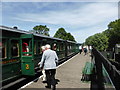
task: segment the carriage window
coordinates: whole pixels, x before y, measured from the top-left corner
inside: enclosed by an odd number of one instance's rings
[[[61,45],[61,49],[62,51],[65,50],[65,44],[63,42]]]
[[[37,50],[35,49],[37,49],[37,45],[35,41],[34,46],[34,54],[37,54]]]
[[[71,44],[69,48],[70,48],[71,51]]]
[[[56,51],[57,47],[56,43],[55,42],[52,46],[52,49]]]
[[[32,55],[32,48],[34,51],[34,48],[32,46],[32,40],[30,39],[23,39],[22,42],[22,49],[23,55],[28,56]]]
[[[2,58],[6,58],[6,47],[5,40],[2,40],[2,42],[0,42],[0,54],[2,54]]]
[[[19,42],[16,40],[12,40],[11,43],[11,56],[14,57],[15,57],[19,56]]]
[[[0,40],[0,58],[2,58],[2,42]]]
[[[57,49],[55,50],[60,51],[60,47],[61,46],[57,45]]]
[[[60,44],[60,51],[64,50],[63,49],[63,44]]]
[[[41,45],[42,44],[38,43],[38,54],[41,54],[42,52]]]
[[[67,48],[69,51],[70,48],[68,44]]]

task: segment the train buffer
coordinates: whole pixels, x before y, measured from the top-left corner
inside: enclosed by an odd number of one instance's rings
[[[85,56],[82,54],[77,54],[77,55],[73,57],[59,66],[58,66],[56,74],[56,80],[58,81],[56,87],[57,88],[87,88],[89,90],[90,88],[90,82],[83,82],[81,81],[82,75],[82,71],[84,67],[86,62],[90,62],[91,60],[91,58],[89,54]],[[22,90],[26,89],[24,90],[31,88],[39,88],[44,89],[46,85],[46,83],[42,83],[42,81],[40,77],[37,82],[32,81],[32,82],[29,83],[22,87],[21,88]]]

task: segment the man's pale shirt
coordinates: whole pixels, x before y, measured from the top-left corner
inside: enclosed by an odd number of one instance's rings
[[[50,49],[46,50],[43,52],[43,53],[41,61],[39,64],[40,64],[40,66],[41,68],[44,62],[44,69],[47,69],[45,70],[50,69],[56,69],[56,63],[58,63],[58,57],[55,51],[54,51]]]
[[[82,46],[79,46],[79,49],[82,49]]]

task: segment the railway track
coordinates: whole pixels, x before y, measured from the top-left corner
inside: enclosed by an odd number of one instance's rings
[[[33,78],[33,76],[29,76],[28,78],[28,76],[24,76],[14,81],[9,83],[9,84],[4,85],[2,88],[2,90],[12,90],[14,88],[16,90],[28,83],[34,80],[42,75],[42,74],[41,70],[38,70],[35,75]]]

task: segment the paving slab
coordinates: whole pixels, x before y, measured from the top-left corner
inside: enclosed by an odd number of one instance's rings
[[[82,75],[82,70],[84,67],[86,62],[90,62],[91,61],[90,54],[88,54],[84,56],[83,52],[82,54],[78,54],[73,57],[63,64],[57,68],[56,77],[57,80],[59,81],[57,85],[56,84],[56,88],[67,88],[65,89],[70,88],[87,88],[87,90],[90,89],[90,82],[83,82],[81,81]],[[36,82],[31,82],[25,86],[24,85],[24,89],[31,88],[45,88],[46,84],[47,83],[42,83],[42,81],[40,77],[39,80]]]

